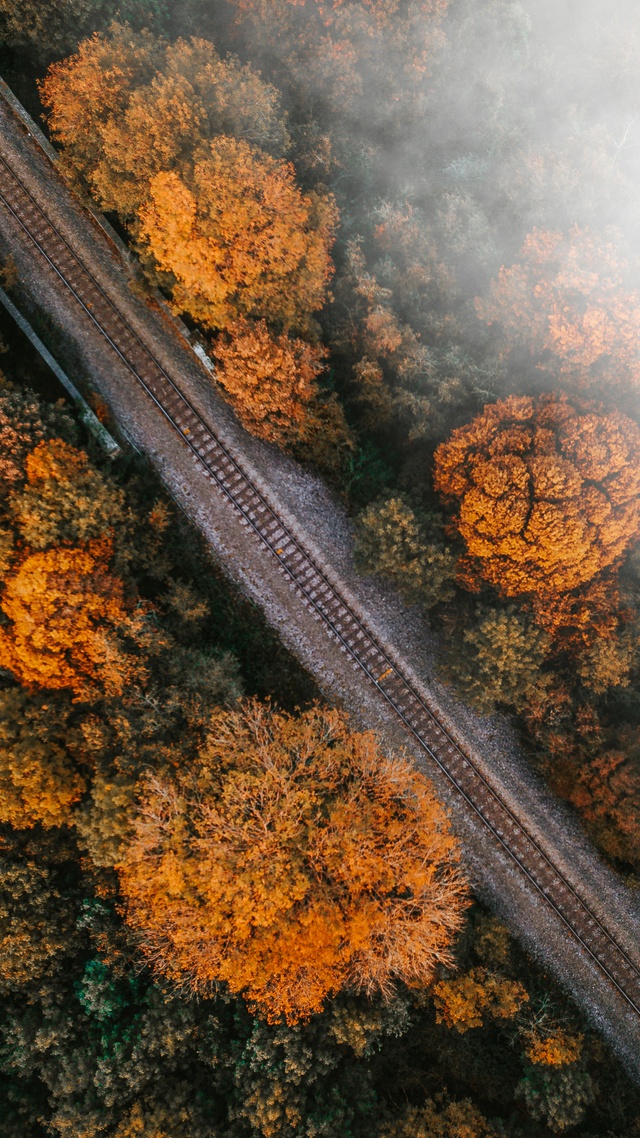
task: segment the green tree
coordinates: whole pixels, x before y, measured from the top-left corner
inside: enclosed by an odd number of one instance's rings
[[[421,525],[416,515],[406,501],[399,497],[393,497],[369,506],[359,517],[357,526],[356,563],[361,572],[379,574],[393,583],[410,603],[417,603],[428,609],[439,603],[452,599],[456,565],[455,555],[444,545],[436,530],[436,540],[429,540],[426,524]]]
[[[592,1079],[579,1062],[567,1066],[544,1066],[527,1064],[527,1070],[517,1089],[517,1095],[524,1099],[527,1108],[534,1119],[544,1122],[556,1134],[580,1123],[584,1117],[588,1106],[594,1101],[595,1093]]]
[[[550,637],[514,608],[494,608],[484,605],[478,608],[473,626],[464,631],[461,642],[448,650],[447,670],[465,697],[481,712],[490,713],[497,704],[507,704],[518,710],[524,709],[531,700],[541,700],[550,678],[540,670],[549,650]]]

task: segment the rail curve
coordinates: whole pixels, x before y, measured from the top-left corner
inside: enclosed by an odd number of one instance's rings
[[[211,480],[273,558],[295,594],[366,679],[379,692],[412,737],[435,764],[542,899],[555,912],[573,938],[640,1019],[640,970],[558,867],[473,760],[442,723],[367,625],[366,618],[354,612],[326,571],[320,567],[244,470],[241,458],[232,454],[205,422],[116,307],[10,165],[0,155],[0,203],[72,295],[137,382],[188,447],[204,476]]]

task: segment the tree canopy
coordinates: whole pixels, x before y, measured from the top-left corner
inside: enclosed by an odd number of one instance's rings
[[[111,693],[122,693],[135,674],[133,658],[124,654],[119,643],[122,634],[139,632],[139,618],[127,613],[122,582],[109,572],[110,546],[104,542],[89,542],[85,547],[62,547],[28,554],[6,578],[0,605],[9,623],[0,630],[0,661],[25,684],[51,689],[70,689],[81,699],[95,682]]]
[[[316,380],[322,371],[326,354],[323,348],[283,334],[271,336],[265,321],[241,321],[228,328],[228,337],[219,339],[216,344],[215,355],[218,366],[216,377],[237,409],[240,419],[252,433],[273,442],[285,443],[298,435],[309,417],[313,415],[312,406],[317,396]]]
[[[211,142],[207,152],[196,161],[191,173],[161,172],[150,180],[148,201],[140,208],[140,238],[161,271],[171,275],[174,305],[209,328],[226,328],[237,316],[263,318],[282,327],[304,327],[310,313],[321,306],[332,269],[329,251],[337,215],[331,201],[302,195],[295,185],[293,168],[242,142],[222,135]]]
[[[430,74],[434,57],[443,40],[441,25],[447,10],[447,0],[321,0],[230,0],[240,26],[258,52],[277,54],[284,81],[311,88],[314,100],[322,100],[331,112],[352,115],[370,112],[372,102],[381,121],[415,114],[415,103],[423,98],[423,79]]]
[[[640,428],[625,414],[551,395],[535,398],[512,396],[487,407],[469,424],[459,428],[435,451],[435,487],[453,507],[455,523],[467,547],[467,578],[487,581],[506,597],[531,595],[553,599],[587,583],[618,560],[640,532]]]
[[[550,370],[567,385],[575,388],[613,386],[637,389],[640,382],[640,292],[634,284],[632,267],[622,251],[621,234],[611,231],[602,233],[574,226],[565,234],[559,231],[537,229],[528,234],[520,251],[520,260],[510,268],[502,267],[486,299],[476,301],[477,312],[483,321],[500,326],[506,352],[518,349],[534,361],[539,368]]]
[[[18,47],[28,47],[40,59],[48,60],[51,55],[59,55],[66,51],[74,49],[82,35],[89,33],[98,25],[104,26],[116,13],[138,25],[162,24],[167,11],[167,5],[161,0],[0,0],[0,27],[4,41]]]
[[[162,970],[197,989],[224,979],[232,991],[241,992],[269,1018],[294,1023],[320,1010],[326,997],[346,986],[369,992],[391,992],[394,980],[425,984],[438,963],[448,960],[452,935],[461,925],[465,891],[456,861],[456,846],[444,814],[428,782],[403,762],[383,759],[373,735],[353,732],[342,714],[317,708],[293,717],[252,702],[239,711],[214,717],[198,766],[173,778],[152,778],[147,785],[133,843],[124,858],[121,877],[131,923],[139,929],[149,957]]]
[[[222,61],[212,43],[202,39],[179,40],[171,45],[145,31],[138,33],[114,21],[107,33],[97,33],[80,44],[77,53],[51,66],[40,86],[43,103],[48,107],[51,132],[64,148],[64,164],[96,195],[102,207],[131,219],[147,196],[148,183],[157,172],[182,171],[208,142],[220,135],[235,137],[277,155],[288,147],[288,135],[279,108],[279,92],[260,78],[258,73],[232,56]]]
[[[279,93],[234,56],[222,61],[212,44],[202,39],[180,40],[170,45],[145,31],[138,33],[115,22],[107,33],[98,33],[81,43],[77,54],[52,66],[40,86],[53,136],[64,146],[63,162],[70,174],[95,195],[103,208],[116,211],[130,225],[157,280],[171,290],[176,307],[211,329],[227,328],[237,318],[265,319],[281,328],[308,326],[310,314],[322,306],[333,269],[329,253],[337,221],[336,205],[330,194],[302,193],[296,184],[293,167],[279,157],[288,145],[288,134],[279,109]]]
[[[73,763],[65,744],[66,716],[46,702],[46,698],[33,699],[17,686],[0,691],[0,821],[18,829],[28,829],[39,823],[45,827],[64,825],[69,820],[71,807],[77,803],[86,788],[86,782]]]
[[[339,434],[337,451],[351,445],[346,425],[335,404],[315,407],[322,350],[316,346],[317,328],[312,315],[323,307],[333,270],[330,253],[338,221],[335,199],[326,189],[300,191],[293,166],[282,157],[291,144],[277,90],[234,56],[221,59],[212,43],[197,37],[172,43],[114,22],[108,31],[82,41],[76,54],[51,66],[40,87],[54,137],[63,147],[62,164],[68,175],[129,226],[150,280],[170,293],[175,308],[211,331],[228,333],[219,344],[222,383],[245,425],[258,434],[281,443],[318,436],[314,458],[330,453]],[[247,365],[250,344],[255,349],[252,372],[240,377],[240,363]],[[314,342],[306,344],[295,337],[302,335]]]
[[[421,525],[413,510],[402,498],[394,497],[371,505],[359,516],[356,551],[356,563],[362,571],[376,573],[390,580],[409,602],[421,604],[426,609],[453,597],[452,583],[456,572],[456,558],[443,543],[438,532],[429,533],[427,524]]]

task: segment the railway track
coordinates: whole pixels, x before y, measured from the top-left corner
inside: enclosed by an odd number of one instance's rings
[[[5,159],[0,155],[0,203],[82,309],[126,368],[188,447],[201,472],[223,494],[243,525],[249,527],[286,579],[298,602],[311,612],[370,685],[376,689],[413,738],[451,784],[533,888],[541,901],[552,909],[581,948],[640,1020],[640,971],[579,892],[551,860],[540,843],[517,816],[474,761],[437,718],[425,700],[360,615],[350,607],[326,572],[322,570],[244,471],[241,458],[233,455],[202,418],[128,323]]]

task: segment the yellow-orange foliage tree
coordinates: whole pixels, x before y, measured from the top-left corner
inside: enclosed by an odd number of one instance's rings
[[[173,778],[150,778],[137,823],[136,837],[124,859],[120,875],[131,924],[139,929],[148,954],[161,970],[197,989],[224,980],[234,992],[240,992],[269,1019],[294,1023],[320,1010],[326,997],[347,985],[359,990],[391,992],[395,978],[420,986],[431,980],[436,964],[448,960],[452,936],[460,926],[465,902],[464,886],[456,861],[456,844],[443,811],[429,783],[403,761],[392,762],[382,757],[372,733],[353,733],[342,713],[316,708],[293,717],[253,702],[236,712],[215,715],[198,767]]]
[[[305,326],[309,313],[321,306],[332,268],[329,250],[337,217],[332,200],[304,196],[296,186],[292,167],[241,141],[222,136],[211,142],[208,152],[195,162],[192,173],[162,172],[151,179],[148,202],[140,209],[140,237],[159,267],[173,278],[172,296],[177,307],[210,328],[224,328],[238,316],[264,318],[282,327]]]
[[[464,571],[468,583],[486,580],[507,597],[531,597],[542,622],[552,627],[581,620],[579,603],[571,591],[586,586],[607,568],[613,566],[640,532],[640,430],[628,417],[593,404],[570,403],[567,398],[550,395],[536,399],[513,396],[488,407],[469,424],[454,431],[449,440],[438,447],[435,458],[435,486],[454,508],[455,522],[467,546],[467,559]],[[606,605],[606,597],[597,598],[599,583],[594,581],[594,601]]]
[[[278,93],[251,69],[233,58],[221,60],[212,44],[199,38],[170,44],[114,23],[108,34],[97,34],[81,44],[77,54],[52,66],[40,89],[53,134],[62,145],[66,165],[95,195],[103,208],[117,211],[140,238],[162,271],[171,276],[177,306],[212,328],[224,328],[233,318],[253,316],[285,326],[306,323],[309,313],[321,307],[332,268],[329,252],[338,215],[332,196],[303,195],[295,183],[293,167],[275,156],[287,146],[288,137],[278,109]]]
[[[127,613],[122,582],[109,571],[110,546],[107,540],[88,542],[85,547],[60,547],[29,554],[7,575],[0,605],[8,623],[0,629],[0,665],[11,670],[23,684],[53,690],[71,689],[77,698],[84,698],[97,687],[112,695],[121,694],[134,675],[134,656],[123,652],[119,637],[124,633],[135,633],[140,619]]]
[[[150,278],[170,292],[176,308],[212,330],[230,333],[220,346],[221,379],[244,423],[257,434],[281,443],[297,438],[317,461],[351,447],[350,436],[335,400],[314,401],[322,352],[313,344],[303,344],[295,335],[317,336],[312,314],[322,307],[333,270],[330,251],[338,218],[333,195],[299,191],[292,166],[280,157],[290,144],[276,90],[233,56],[222,61],[211,43],[202,39],[178,40],[174,45],[114,22],[109,31],[82,42],[76,55],[51,66],[40,88],[53,134],[63,148],[63,161],[69,174],[94,195],[103,208],[116,211],[134,236]],[[249,365],[242,377],[240,363]]]
[[[434,986],[434,1001],[436,1012],[436,1021],[445,1023],[462,1034],[470,1029],[483,1026],[485,1017],[506,1020],[513,1019],[530,997],[521,983],[491,972],[479,966],[453,978],[441,980]]]
[[[32,551],[43,550],[50,546],[65,544],[85,545],[87,541],[107,536],[117,529],[123,534],[129,519],[124,503],[124,493],[95,469],[85,453],[59,439],[40,441],[24,460],[25,486],[11,495],[8,501],[10,517],[16,528],[21,541]]]
[[[525,238],[518,262],[509,268],[503,267],[487,298],[475,302],[480,319],[501,326],[507,352],[517,348],[529,352],[538,364],[578,387],[595,386],[601,391],[604,384],[637,388],[640,383],[640,292],[633,286],[629,264],[620,249],[620,238],[613,232],[599,233],[574,226],[567,235],[556,231],[535,229]]]
[[[93,186],[93,176],[103,159],[105,146],[102,130],[111,120],[124,117],[132,91],[149,83],[162,63],[162,43],[147,32],[135,33],[129,27],[113,23],[109,35],[98,33],[80,43],[77,53],[52,65],[40,87],[42,102],[49,110],[49,124],[54,137],[64,147],[63,166],[86,185]],[[103,201],[104,208],[115,208]]]
[[[584,1036],[559,1025],[555,1024],[540,1030],[531,1030],[526,1049],[526,1055],[532,1063],[545,1066],[560,1067],[574,1063],[580,1058],[583,1048]]]

